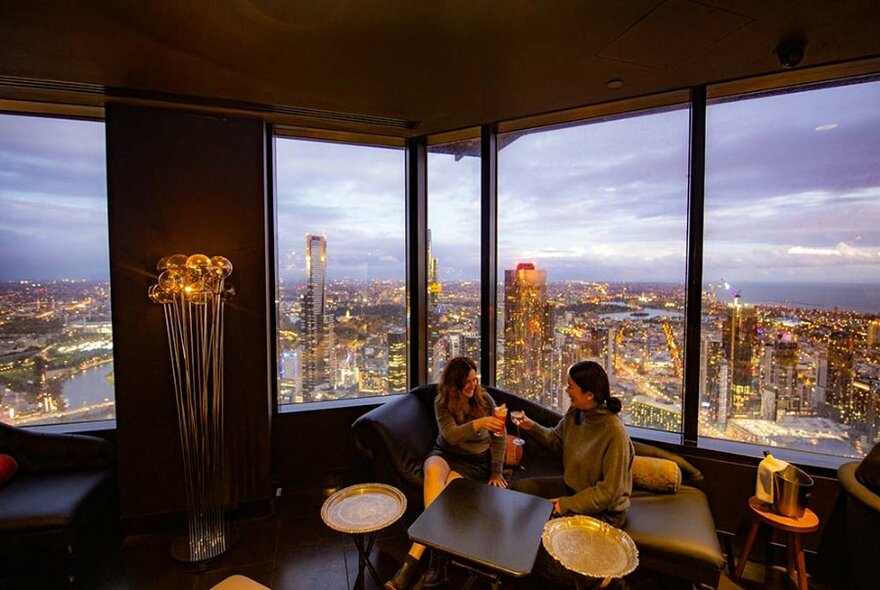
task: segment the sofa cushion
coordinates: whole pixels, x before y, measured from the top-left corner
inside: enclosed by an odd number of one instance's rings
[[[875,493],[880,493],[880,442],[874,446],[866,457],[860,462],[855,471],[855,475],[861,484],[872,490]]]
[[[17,472],[18,468],[17,462],[15,460],[12,456],[5,454],[0,454],[0,487]]]
[[[655,457],[635,456],[633,461],[632,468],[633,486],[639,488],[660,493],[674,493],[678,491],[681,484],[682,474],[675,462]]]
[[[0,533],[67,527],[71,525],[82,507],[87,505],[109,479],[108,473],[101,471],[86,471],[34,476],[22,473],[5,485],[0,493]]]
[[[647,568],[678,576],[685,571],[689,572],[689,578],[715,585],[725,563],[706,496],[702,491],[690,486],[681,486],[675,494],[655,494],[636,490],[632,496],[627,520],[624,529],[632,538],[639,550],[640,562]],[[705,577],[694,574],[703,571]]]

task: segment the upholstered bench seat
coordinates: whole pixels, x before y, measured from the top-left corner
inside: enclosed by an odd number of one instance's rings
[[[712,585],[717,584],[720,572],[726,565],[705,494],[696,488],[684,485],[674,494],[656,494],[634,489],[625,529],[639,549],[640,565],[648,569],[679,576],[685,571],[687,579]]]
[[[92,471],[34,475],[20,474],[5,484],[0,495],[0,534],[6,531],[13,531],[18,533],[43,529],[68,527],[72,525],[80,514],[90,509],[94,503],[108,497],[105,488],[110,485],[110,476],[108,471]]]
[[[697,486],[702,485],[702,473],[682,457],[656,447],[636,442],[634,446],[637,456],[662,458],[675,462],[681,473],[681,486],[676,493],[658,493],[635,490],[624,528],[632,537],[639,551],[640,567],[716,587],[725,563],[706,496]],[[409,515],[414,518],[422,509],[423,462],[438,435],[433,405],[436,385],[427,385],[415,389],[361,416],[353,425],[354,437],[359,448],[372,459],[374,480],[395,485],[407,495]],[[540,445],[527,441],[522,460],[522,468],[514,471],[512,478],[561,474],[561,461],[551,457]],[[545,425],[555,425],[560,418],[559,414],[497,388],[487,388],[497,403],[505,403],[509,411],[525,410],[529,417]]]

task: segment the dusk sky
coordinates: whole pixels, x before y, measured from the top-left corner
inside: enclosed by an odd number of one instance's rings
[[[870,83],[709,105],[704,281],[845,282],[880,282],[880,81]],[[547,270],[549,280],[573,279],[683,282],[685,265],[688,156],[688,109],[682,109],[524,134],[499,153],[499,271],[528,260]],[[0,279],[107,278],[106,190],[103,124],[0,115]],[[303,279],[305,233],[327,235],[329,278],[404,278],[404,151],[397,149],[374,148],[278,138],[276,142],[279,275],[287,279]],[[476,279],[479,274],[479,158],[429,153],[429,222],[442,279]]]

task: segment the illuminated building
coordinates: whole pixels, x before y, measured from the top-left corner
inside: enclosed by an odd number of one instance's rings
[[[318,385],[329,381],[328,330],[333,328],[326,323],[327,317],[325,306],[327,247],[325,236],[306,235],[306,257],[307,285],[302,304],[303,334],[303,385],[304,399],[310,402],[313,391]]]
[[[630,425],[641,427],[662,430],[672,432],[681,432],[681,406],[677,404],[666,404],[642,395],[635,395],[630,406]]]
[[[545,384],[545,343],[553,337],[548,323],[549,317],[546,298],[546,271],[536,269],[533,263],[519,263],[515,270],[505,270],[504,291],[504,387],[530,400],[546,403]]]
[[[724,344],[728,362],[731,367],[731,417],[740,418],[748,417],[755,411],[752,407],[754,396],[754,390],[752,362],[756,342],[757,320],[755,307],[740,304],[738,293],[727,309],[727,316],[723,328]]]
[[[850,424],[853,416],[852,407],[853,358],[855,347],[855,339],[851,333],[841,330],[836,330],[829,335],[827,381],[825,392],[825,402],[838,413],[841,420],[844,424]]]
[[[727,375],[726,364],[720,331],[709,332],[705,326],[701,336],[700,373],[700,402],[706,413],[709,420],[716,423],[723,424],[726,418],[727,386]]]
[[[406,337],[406,332],[402,330],[387,332],[387,373],[388,391],[391,393],[404,393],[407,388],[407,362],[406,354],[407,350]]]
[[[867,342],[868,346],[872,347],[876,347],[880,346],[880,319],[875,319],[868,322],[867,335]]]

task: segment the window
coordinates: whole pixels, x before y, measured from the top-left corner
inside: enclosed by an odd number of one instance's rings
[[[563,412],[570,403],[564,392],[567,367],[580,360],[595,360],[605,368],[611,380],[612,394],[622,398],[625,422],[649,428],[681,431],[682,366],[688,181],[688,110],[680,108],[500,136],[498,218],[498,386]]]
[[[880,82],[876,81],[715,102],[707,107],[707,160],[705,210],[703,319],[701,340],[700,435],[841,456],[863,456],[878,439],[880,412],[880,208]]]
[[[278,387],[278,405],[404,393],[407,388],[407,342],[404,150],[278,137],[276,141],[276,204]]]
[[[455,356],[467,356],[480,364],[481,247],[480,218],[480,139],[468,140],[430,146],[428,150],[428,354],[428,382],[437,382],[447,361]]]
[[[110,300],[107,204],[104,125],[100,122],[0,114],[0,388],[0,420],[17,425],[82,422],[115,418]]]

